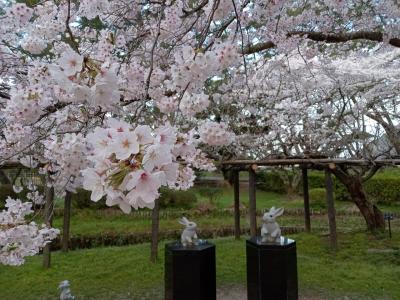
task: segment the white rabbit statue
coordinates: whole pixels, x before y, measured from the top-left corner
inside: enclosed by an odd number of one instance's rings
[[[276,209],[273,206],[270,210],[263,215],[263,224],[261,230],[262,243],[268,242],[272,242],[279,243],[280,241],[281,234],[281,230],[278,223],[277,224],[276,219],[277,217],[282,215],[285,209],[281,208]]]
[[[196,223],[189,221],[186,217],[182,217],[179,221],[179,223],[185,226],[185,228],[182,233],[181,236],[181,242],[184,247],[194,245],[198,238],[196,233],[197,225]]]
[[[71,294],[70,285],[69,281],[67,280],[63,280],[59,285],[59,289],[61,290],[60,299],[61,300],[75,300],[75,297]]]

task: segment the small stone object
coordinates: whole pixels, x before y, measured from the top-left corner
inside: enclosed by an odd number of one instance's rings
[[[65,280],[60,283],[58,288],[59,288],[61,292],[60,295],[60,300],[75,300],[75,298],[71,293],[69,280]]]
[[[198,239],[196,231],[197,227],[197,224],[188,220],[186,217],[182,217],[179,221],[179,223],[185,226],[185,229],[183,231],[181,235],[181,242],[184,247],[191,246],[195,245]]]
[[[277,224],[276,219],[277,217],[282,215],[285,209],[281,208],[275,209],[275,207],[272,207],[269,211],[264,214],[263,219],[263,224],[261,230],[261,236],[262,240],[260,240],[264,243],[280,243],[281,234],[281,230],[278,223]]]

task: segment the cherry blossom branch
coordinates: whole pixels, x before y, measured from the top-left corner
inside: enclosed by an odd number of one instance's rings
[[[71,16],[71,0],[67,0],[67,16],[65,24],[66,24],[67,31],[69,35],[72,45],[71,45],[78,54],[80,54],[79,48],[77,43],[75,39],[69,24]]]
[[[384,42],[384,34],[381,32],[371,32],[363,31],[347,33],[341,33],[327,34],[319,32],[294,31],[287,34],[288,37],[297,36],[303,37],[311,40],[319,42],[334,43],[342,43],[355,40],[366,40],[380,42]],[[245,55],[257,53],[258,52],[276,47],[276,44],[271,41],[263,42],[253,45],[247,45],[242,52]],[[388,40],[389,44],[395,47],[400,47],[400,38],[392,38]]]
[[[154,53],[157,45],[161,30],[161,19],[162,21],[161,12],[160,14],[157,26],[157,33],[154,42],[152,46],[151,52],[150,65],[149,72],[146,81],[146,98],[149,98],[149,90],[152,72],[153,72],[154,64]]]

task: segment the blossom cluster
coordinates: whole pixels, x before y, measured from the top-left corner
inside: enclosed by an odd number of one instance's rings
[[[189,117],[193,117],[195,114],[205,110],[209,105],[208,95],[203,94],[205,93],[197,94],[190,94],[186,93],[182,98],[180,104],[180,110],[182,111],[183,115]]]
[[[201,141],[209,145],[214,146],[219,146],[228,145],[232,143],[234,139],[234,133],[230,132],[226,123],[219,123],[211,121],[207,121],[200,126],[199,131]]]
[[[201,156],[200,152],[196,151],[196,146],[198,142],[193,140],[193,135],[183,134],[178,134],[175,128],[169,125],[164,125],[153,130],[148,125],[140,125],[134,128],[126,122],[110,118],[107,123],[108,127],[104,128],[97,127],[87,138],[91,147],[89,159],[93,166],[82,171],[84,188],[91,191],[91,200],[98,201],[105,196],[107,206],[117,205],[126,213],[130,212],[132,208],[136,209],[145,207],[154,208],[154,202],[159,196],[159,187],[164,186],[175,189],[187,189],[193,185],[195,174],[190,165],[190,161],[196,160],[196,156]],[[204,160],[204,168],[209,170],[211,162]],[[195,165],[201,169],[202,165]]]
[[[82,134],[70,133],[66,134],[60,139],[55,136],[50,137],[44,144],[46,148],[43,156],[47,159],[47,163],[44,171],[45,171],[49,174],[54,187],[58,195],[62,195],[66,190],[73,192],[78,188],[82,186],[82,181],[81,170],[88,166],[88,162],[86,157],[88,150],[85,139]]]
[[[217,42],[213,49],[205,53],[197,52],[190,46],[185,46],[175,53],[175,60],[176,64],[171,67],[171,71],[172,79],[170,83],[171,87],[180,91],[188,88],[189,91],[198,91],[209,77],[218,75],[229,66],[232,66],[239,61],[240,56],[238,54],[236,46],[232,43],[228,42]]]
[[[25,217],[33,212],[32,208],[32,203],[28,202],[23,203],[20,199],[15,200],[10,197],[6,199],[6,207],[7,209],[0,212],[0,264],[17,266],[23,264],[26,256],[32,256],[38,253],[42,248],[59,234],[59,230],[57,229],[46,227],[45,225],[39,226],[34,222],[26,222]]]

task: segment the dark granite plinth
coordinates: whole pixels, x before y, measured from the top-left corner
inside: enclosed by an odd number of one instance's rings
[[[208,243],[201,245],[189,247],[184,247],[179,243],[166,244],[165,253],[165,300],[216,300],[216,273],[215,250],[215,245]]]
[[[247,271],[247,286],[248,300],[293,300],[298,299],[297,267],[296,246],[296,241],[282,237],[280,244],[265,244],[261,243],[261,237],[256,238],[252,238],[246,241]]]

